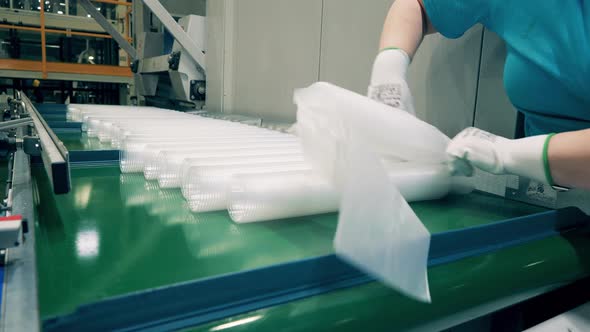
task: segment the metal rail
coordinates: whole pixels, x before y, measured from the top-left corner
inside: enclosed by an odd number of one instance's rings
[[[122,82],[132,77],[132,73],[129,67],[105,65],[98,65],[71,63],[47,62],[46,67],[49,79],[65,79],[60,75],[69,74],[67,75],[87,76],[80,80],[93,81],[105,81],[108,77],[108,82]],[[0,59],[0,71],[3,71],[5,76],[18,77],[22,78],[23,76],[30,77],[31,73],[35,79],[38,74],[41,79],[42,61],[37,61],[13,59]],[[8,74],[12,72],[19,74]]]
[[[47,33],[62,34],[76,36],[80,36],[109,39],[113,37],[107,34],[93,33],[86,32],[72,31],[56,29],[45,28],[45,32]],[[10,29],[26,31],[30,31],[41,32],[41,28],[25,26],[21,26],[12,24],[0,24],[0,28],[5,29]]]
[[[69,192],[71,187],[70,181],[69,160],[68,150],[52,131],[46,122],[39,113],[31,102],[22,91],[19,91],[20,98],[24,103],[26,109],[32,120],[40,142],[41,152],[41,156],[45,168],[54,190],[54,194],[64,194]]]
[[[0,123],[0,131],[16,128],[24,126],[33,123],[32,119],[28,118],[24,118],[20,119],[12,120],[1,122]]]
[[[132,2],[119,1],[111,0],[91,0],[92,2],[110,4],[115,5],[128,6],[132,6]]]

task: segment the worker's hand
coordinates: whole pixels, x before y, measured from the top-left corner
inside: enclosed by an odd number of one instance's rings
[[[404,110],[411,114],[415,114],[412,95],[406,81],[407,71],[410,62],[410,58],[405,51],[398,49],[390,49],[381,51],[374,62],[370,85],[368,91],[368,97],[387,105]]]
[[[488,172],[495,174],[501,174],[505,173],[504,156],[505,147],[508,139],[497,136],[475,128],[467,128],[457,135],[451,142],[447,148],[447,152],[452,159],[454,170],[458,173],[463,175],[472,176],[474,166]]]
[[[447,147],[447,152],[451,159],[451,166],[454,172],[460,175],[472,176],[474,167],[493,174],[512,174],[530,178],[544,183],[548,183],[545,171],[544,150],[548,135],[530,137],[516,140],[507,139],[476,128],[467,128],[457,135]]]

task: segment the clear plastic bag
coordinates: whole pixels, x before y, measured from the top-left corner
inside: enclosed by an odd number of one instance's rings
[[[430,303],[430,295],[427,274],[427,264],[430,241],[430,234],[398,190],[378,157],[372,152],[356,148],[354,152],[357,157],[349,166],[349,175],[343,187],[338,226],[334,241],[334,247],[338,256],[388,285],[415,299]]]
[[[328,83],[320,82],[296,91],[294,99],[298,107],[296,131],[302,140],[306,155],[317,170],[332,179],[337,184],[342,184],[346,176],[342,172],[342,166],[350,163],[355,156],[348,154],[347,147],[352,143],[368,147],[380,156],[393,159],[430,163],[441,163],[446,161],[446,147],[450,139],[436,128],[418,119],[404,111],[387,106],[363,96]]]
[[[405,199],[437,198],[444,197],[454,186],[447,163],[446,148],[451,140],[436,128],[406,112],[380,103],[369,98],[327,83],[320,82],[296,91],[294,99],[298,109],[296,130],[302,141],[305,153],[316,170],[325,176],[342,194],[338,228],[334,243],[338,255],[391,286],[414,298],[424,301],[430,301],[427,276],[427,261],[430,235]]]

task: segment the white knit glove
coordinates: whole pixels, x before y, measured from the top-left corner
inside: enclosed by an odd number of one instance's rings
[[[547,145],[552,135],[542,135],[513,140],[500,137],[476,128],[467,128],[457,135],[448,146],[447,152],[451,159],[455,172],[467,176],[472,175],[474,167],[493,174],[511,174],[526,177],[536,181],[552,185],[552,181],[547,158]]]
[[[408,54],[404,51],[399,49],[387,49],[380,52],[375,61],[373,67],[370,85],[368,89],[368,97],[387,105],[404,110],[411,114],[415,114],[412,95],[406,80],[407,72],[410,61]]]

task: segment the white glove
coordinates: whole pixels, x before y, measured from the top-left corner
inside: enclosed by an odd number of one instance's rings
[[[553,185],[547,159],[547,146],[552,135],[542,135],[513,140],[500,137],[476,128],[467,128],[457,135],[447,147],[447,152],[450,157],[455,172],[463,175],[472,176],[474,166],[486,172],[497,174],[511,174],[526,177],[547,184]]]
[[[373,68],[370,85],[368,89],[368,97],[387,105],[404,110],[411,114],[415,115],[415,113],[412,96],[406,80],[407,72],[410,61],[408,54],[404,51],[399,49],[388,49],[379,53],[374,63]]]

